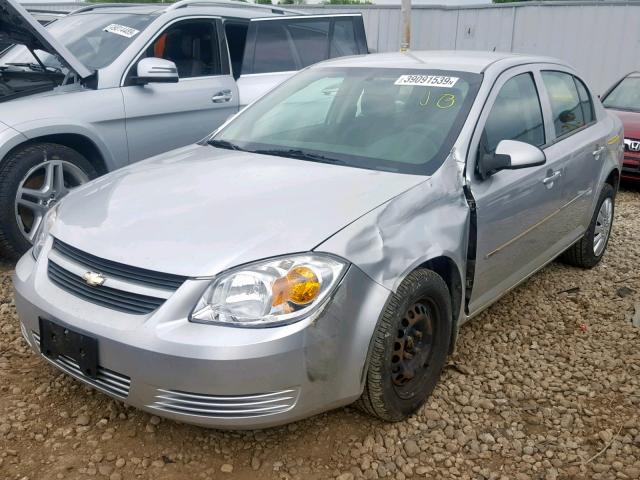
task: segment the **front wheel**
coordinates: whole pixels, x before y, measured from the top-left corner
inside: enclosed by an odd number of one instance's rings
[[[435,387],[446,361],[451,337],[452,321],[452,311],[449,290],[443,279],[433,271],[422,269],[413,272],[402,282],[396,293],[392,294],[374,332],[365,387],[359,405],[364,411],[385,421],[400,421],[415,412],[427,399]]]
[[[66,146],[50,143],[37,143],[21,147],[9,154],[0,164],[0,255],[12,259],[16,259],[30,248],[42,219],[47,210],[61,200],[70,190],[97,176],[96,170],[86,158],[76,151]]]
[[[612,227],[615,208],[615,192],[613,187],[609,184],[605,184],[600,194],[596,208],[589,226],[583,237],[575,244],[562,254],[561,260],[567,264],[583,268],[591,268],[598,264],[606,251]]]

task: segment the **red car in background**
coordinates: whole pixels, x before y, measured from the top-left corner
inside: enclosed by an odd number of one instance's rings
[[[623,170],[621,175],[623,179],[627,179],[640,181],[640,72],[632,72],[619,81],[602,96],[602,102],[605,108],[609,110],[620,118],[624,127],[624,142],[625,148]]]

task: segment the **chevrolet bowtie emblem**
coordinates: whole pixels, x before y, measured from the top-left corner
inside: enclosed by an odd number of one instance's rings
[[[86,283],[90,286],[95,287],[102,286],[105,282],[106,278],[102,274],[94,272],[89,271],[89,272],[84,273],[83,278]]]

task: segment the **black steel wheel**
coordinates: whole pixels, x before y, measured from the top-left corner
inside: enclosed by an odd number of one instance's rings
[[[400,421],[416,411],[427,399],[435,387],[445,364],[451,339],[452,319],[451,300],[448,288],[443,279],[433,271],[422,269],[413,272],[403,281],[396,293],[392,294],[378,323],[372,339],[365,388],[359,404],[364,411],[387,421]]]

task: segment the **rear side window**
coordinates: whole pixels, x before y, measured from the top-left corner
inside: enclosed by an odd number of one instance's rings
[[[288,24],[288,28],[303,68],[328,58],[330,19],[325,20],[309,21]]]
[[[297,63],[295,59],[289,32],[283,22],[277,21],[265,21],[257,23],[253,68],[253,73],[260,73],[290,71],[297,70]]]
[[[294,71],[327,59],[347,55],[363,53],[357,37],[357,30],[353,18],[345,18],[341,17],[333,18],[329,17],[318,19],[276,20],[264,21],[254,21],[251,28],[255,28],[255,34],[245,55],[249,59],[248,64],[242,66],[242,73],[261,73]]]
[[[576,77],[574,77],[575,82],[577,87],[585,123],[590,123],[595,120],[594,107],[590,96],[588,91],[586,87],[582,81]]]
[[[573,76],[564,72],[546,71],[541,74],[548,93],[551,105],[554,125],[557,137],[561,137],[568,134],[573,131],[580,128],[586,124],[581,99]]]
[[[359,51],[354,25],[354,22],[350,19],[337,19],[334,24],[334,29],[330,49],[330,58],[351,55],[358,55]]]
[[[481,153],[494,153],[501,140],[515,140],[525,142],[535,146],[541,146],[545,144],[544,126],[540,102],[533,78],[530,73],[524,73],[509,79],[502,87],[493,105],[486,122],[481,141]]]

